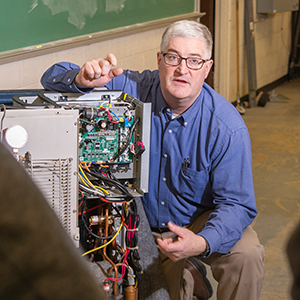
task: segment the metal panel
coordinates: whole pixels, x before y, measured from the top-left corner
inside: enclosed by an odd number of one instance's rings
[[[26,153],[29,153],[31,158],[25,166],[29,174],[43,194],[72,240],[79,246],[79,233],[77,217],[77,189],[78,139],[78,131],[77,126],[78,110],[50,109],[9,109],[5,113],[0,111],[0,117],[3,122],[2,128],[4,133],[3,142],[12,152],[12,148],[5,142],[5,130],[14,125],[21,125],[28,132],[28,141],[23,148],[19,148],[18,155],[25,157]]]

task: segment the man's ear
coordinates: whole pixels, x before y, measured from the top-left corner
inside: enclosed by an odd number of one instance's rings
[[[210,60],[205,63],[205,80],[208,76],[210,71],[213,64],[213,60],[212,59]]]
[[[159,68],[162,59],[162,55],[161,52],[157,52],[157,64]]]

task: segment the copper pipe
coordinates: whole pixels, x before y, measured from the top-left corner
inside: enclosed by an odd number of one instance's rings
[[[116,279],[118,275],[118,271],[116,266],[112,260],[107,256],[106,251],[106,245],[103,249],[103,255],[106,260],[112,265],[115,270],[115,277]],[[106,209],[105,212],[105,236],[108,236],[108,209]],[[115,299],[117,300],[117,282],[114,282],[114,291]],[[108,240],[104,240],[104,245],[107,241]]]

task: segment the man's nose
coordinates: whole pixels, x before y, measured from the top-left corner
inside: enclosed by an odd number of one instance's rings
[[[182,74],[184,74],[188,71],[187,62],[185,59],[182,59],[180,63],[177,67],[178,72]]]

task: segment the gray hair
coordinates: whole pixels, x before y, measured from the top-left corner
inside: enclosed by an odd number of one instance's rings
[[[170,38],[177,37],[196,38],[206,43],[206,54],[209,56],[205,59],[210,59],[212,54],[213,41],[211,33],[208,28],[204,25],[195,21],[185,20],[181,20],[183,21],[178,21],[174,23],[167,27],[162,36],[160,47],[161,53],[167,46],[169,42]]]

